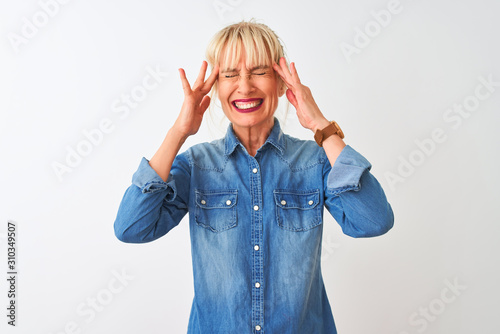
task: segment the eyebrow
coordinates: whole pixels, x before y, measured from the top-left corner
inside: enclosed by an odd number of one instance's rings
[[[261,69],[269,69],[269,66],[267,65],[257,65],[259,66],[255,66],[249,69],[250,72]],[[232,68],[234,69],[226,69],[220,72],[225,73],[238,72],[238,69]]]

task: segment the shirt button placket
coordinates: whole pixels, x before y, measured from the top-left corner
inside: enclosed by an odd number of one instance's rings
[[[262,186],[261,173],[259,173],[260,168],[256,159],[252,157],[250,158],[250,168],[252,217],[252,232],[251,241],[254,246],[253,254],[252,277],[253,286],[252,289],[252,321],[255,333],[262,333],[264,332],[262,328],[264,317],[264,290],[262,286],[264,276],[263,271],[263,255],[260,246],[262,244],[263,230],[262,193]]]

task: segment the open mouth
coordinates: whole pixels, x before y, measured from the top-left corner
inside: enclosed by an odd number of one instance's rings
[[[251,112],[256,110],[259,109],[263,102],[263,99],[258,98],[255,98],[251,99],[243,99],[235,100],[231,103],[235,109],[240,112]]]

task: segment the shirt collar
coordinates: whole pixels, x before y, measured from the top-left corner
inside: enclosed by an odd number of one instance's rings
[[[281,156],[284,152],[285,148],[285,141],[284,134],[281,129],[278,119],[274,117],[274,124],[270,134],[264,143],[263,147],[268,143],[275,147]],[[234,151],[237,146],[241,144],[238,139],[235,135],[231,124],[229,124],[227,132],[225,138],[225,155],[230,155]]]

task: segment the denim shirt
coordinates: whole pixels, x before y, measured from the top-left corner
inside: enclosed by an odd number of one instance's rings
[[[337,333],[321,273],[321,257],[324,207],[330,212],[346,234],[353,237],[370,237],[385,234],[393,225],[393,212],[379,183],[370,172],[371,164],[350,146],[344,147],[332,168],[323,149],[313,141],[300,140],[282,133],[277,119],[267,140],[253,158],[236,137],[230,125],[224,139],[196,145],[176,157],[166,183],[162,180],[143,157],[122,200],[114,226],[116,237],[123,242],[138,243],[150,242],[164,235],[178,224],[188,212],[189,220],[194,282],[194,294],[187,333],[273,334],[299,333],[328,334]]]

